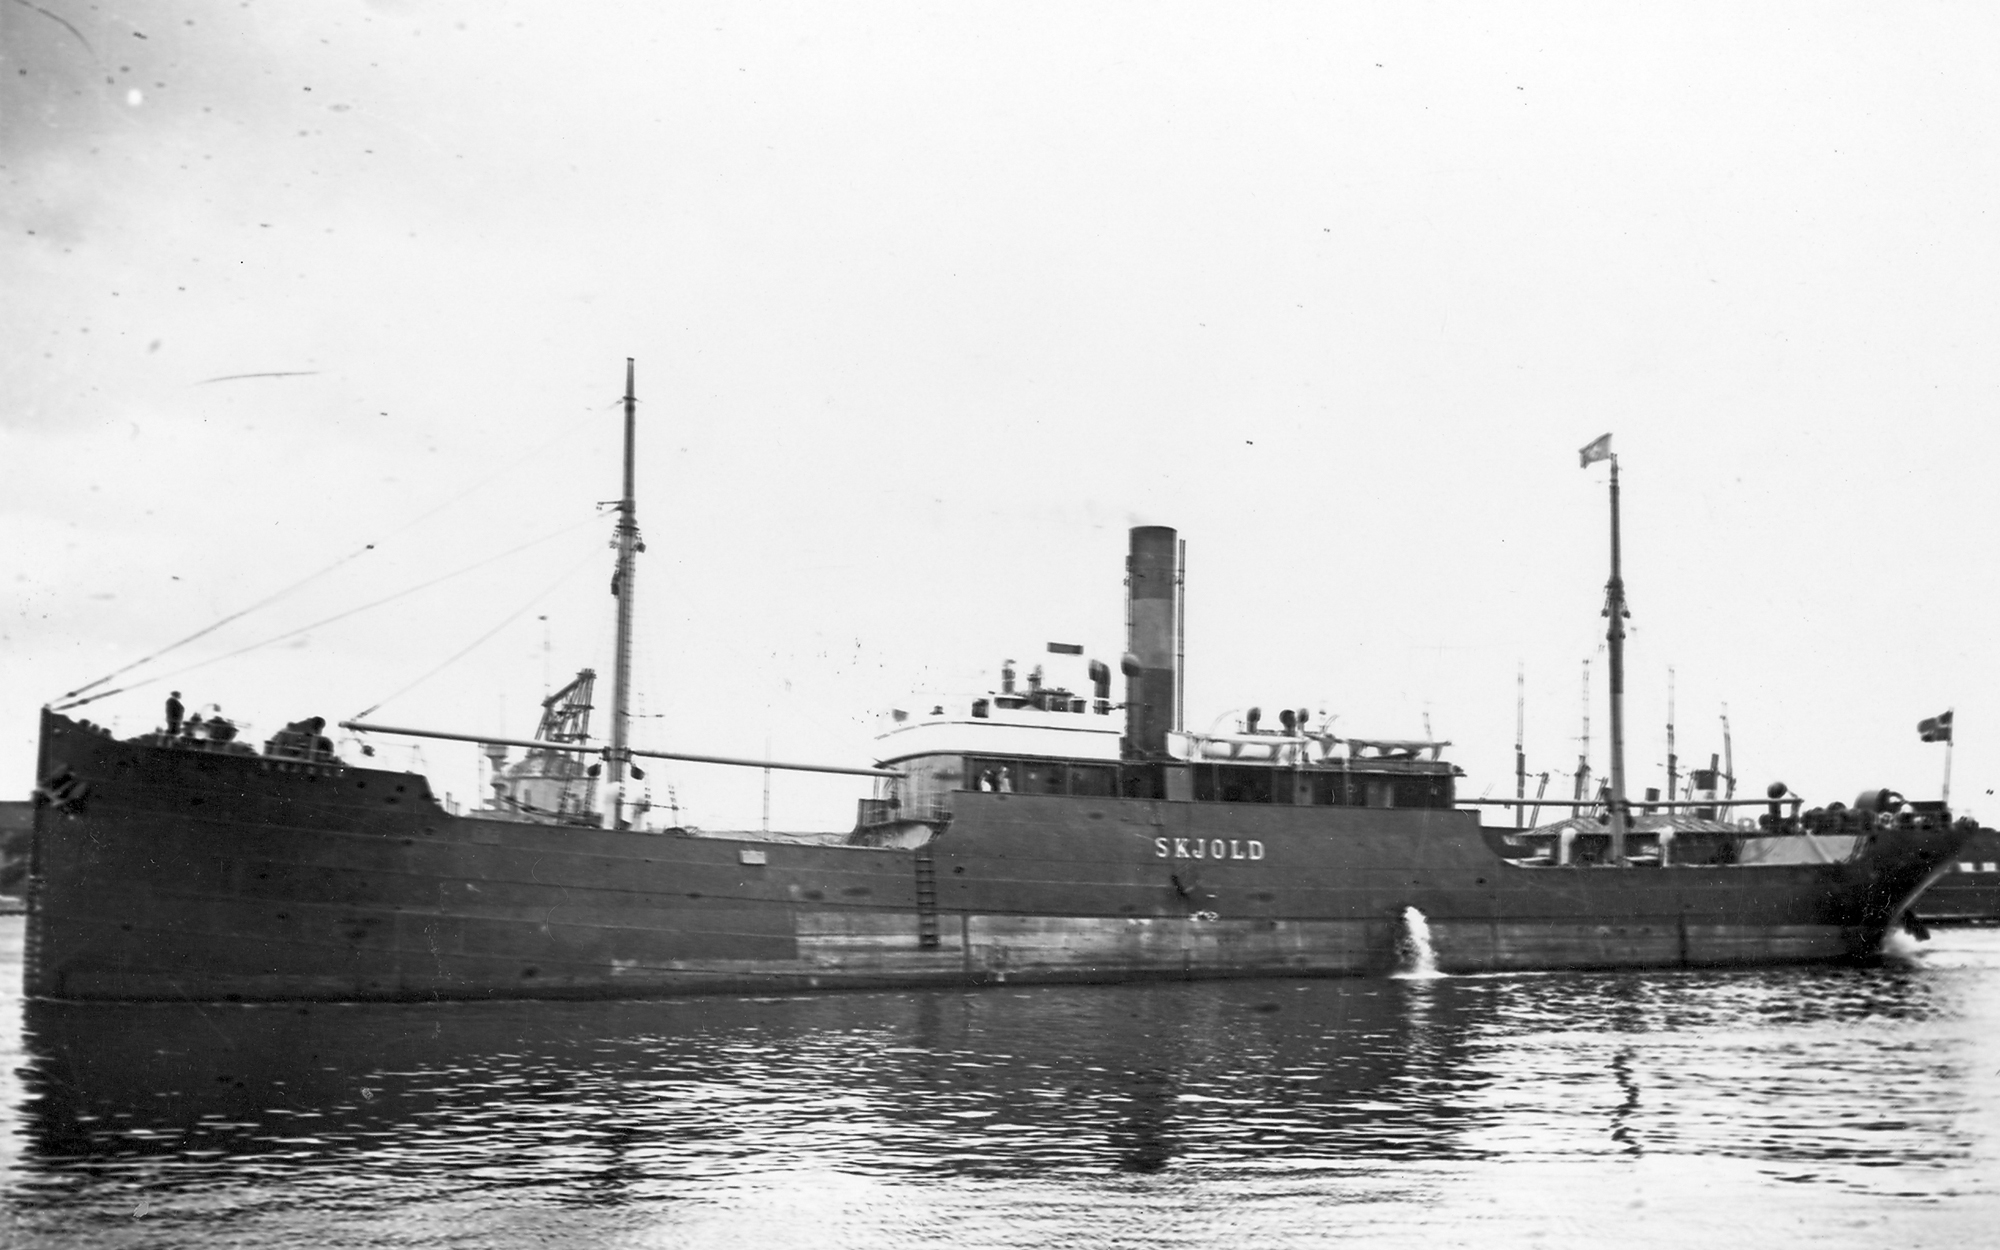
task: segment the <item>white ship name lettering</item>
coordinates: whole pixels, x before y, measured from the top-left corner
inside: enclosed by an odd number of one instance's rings
[[[1265,855],[1265,845],[1259,840],[1176,838],[1155,837],[1153,841],[1156,857],[1177,859],[1262,860]]]

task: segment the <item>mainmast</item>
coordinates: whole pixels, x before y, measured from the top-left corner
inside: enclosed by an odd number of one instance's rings
[[[1611,741],[1610,754],[1610,812],[1611,858],[1614,866],[1625,866],[1625,843],[1628,824],[1623,751],[1624,623],[1627,616],[1621,570],[1618,462],[1611,448],[1611,434],[1606,434],[1580,450],[1581,465],[1586,468],[1597,459],[1610,461],[1610,577],[1607,583],[1604,615],[1608,618],[1607,639],[1609,656]]]
[[[636,521],[635,488],[635,445],[636,405],[633,358],[628,358],[624,399],[623,492],[618,504],[619,518],[614,537],[618,560],[611,590],[618,600],[614,662],[611,739],[606,755],[609,772],[613,828],[625,826],[624,782],[629,762],[628,737],[634,571],[636,554],[643,549]]]
[[[1611,747],[1610,762],[1611,784],[1611,855],[1614,866],[1624,866],[1627,819],[1624,765],[1623,711],[1624,669],[1623,644],[1625,636],[1624,621],[1627,615],[1621,571],[1619,489],[1617,456],[1610,455],[1610,506],[1611,528],[1610,567],[1605,614],[1609,619],[1607,638],[1609,650]]]

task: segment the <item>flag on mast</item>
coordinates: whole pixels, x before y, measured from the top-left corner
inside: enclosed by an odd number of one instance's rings
[[[1611,458],[1611,434],[1607,433],[1580,450],[1581,467],[1587,467],[1595,461]]]
[[[1953,737],[1953,711],[1948,711],[1939,716],[1922,720],[1917,727],[1921,740],[1925,742],[1951,742]]]

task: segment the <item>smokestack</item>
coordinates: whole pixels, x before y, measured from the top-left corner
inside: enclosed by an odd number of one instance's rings
[[[1175,723],[1177,588],[1176,581],[1177,551],[1176,532],[1170,527],[1150,526],[1131,529],[1128,563],[1128,641],[1124,667],[1127,678],[1127,723],[1125,751],[1128,758],[1165,758],[1167,734]]]

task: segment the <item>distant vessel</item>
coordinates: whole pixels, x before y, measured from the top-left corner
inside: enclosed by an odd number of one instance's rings
[[[1958,852],[1950,868],[1912,906],[1926,922],[1952,924],[2000,924],[2000,831],[1982,828],[1970,838]]]
[[[1890,801],[1786,815],[1779,799],[1753,824],[1650,825],[1625,802],[1618,744],[1622,596],[1613,559],[1613,796],[1604,817],[1537,831],[1487,829],[1458,803],[1444,742],[1338,737],[1304,710],[1283,710],[1270,730],[1254,708],[1231,733],[1180,729],[1181,547],[1171,528],[1131,531],[1124,700],[1112,703],[1112,666],[1065,644],[1086,695],[1032,673],[894,725],[873,768],[825,767],[642,750],[626,742],[634,558],[640,548],[633,491],[634,402],[628,361],[624,487],[616,529],[618,622],[609,741],[589,739],[590,674],[548,701],[538,737],[520,741],[347,722],[347,728],[486,743],[496,790],[486,810],[449,814],[419,774],[360,766],[335,756],[313,721],[296,722],[258,748],[220,737],[150,734],[127,740],[51,709],[43,709],[24,965],[30,995],[71,999],[383,999],[628,996],[873,986],[1394,972],[1421,926],[1439,972],[1867,959],[1973,832],[1937,806]],[[624,784],[644,756],[868,774],[876,783],[848,833],[699,836],[647,829]]]

